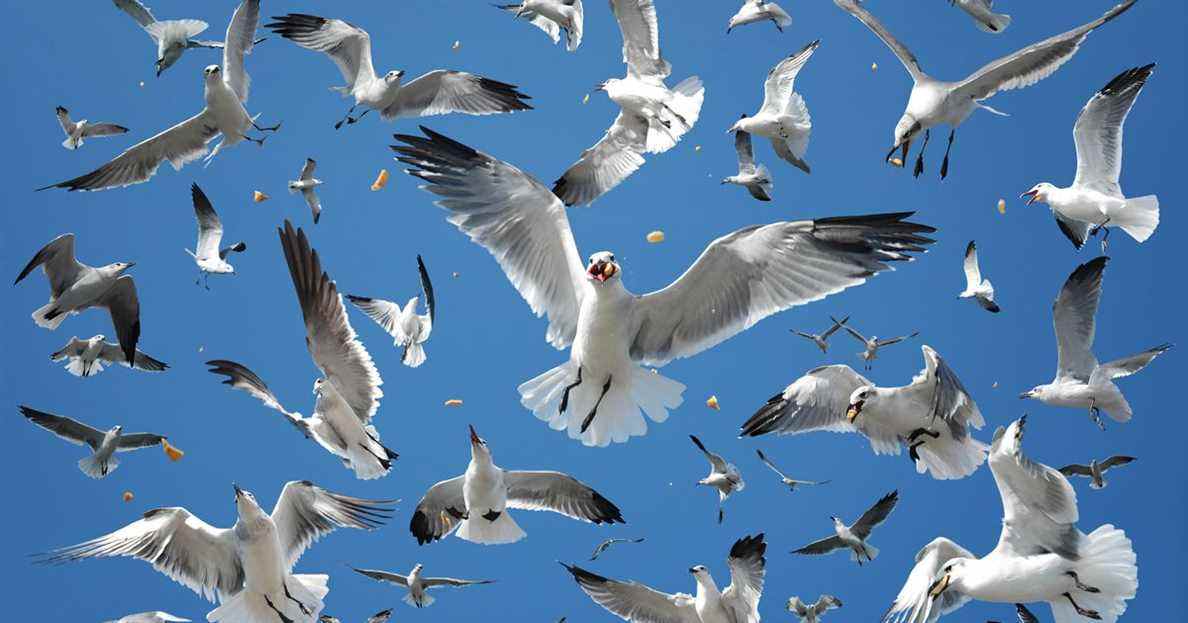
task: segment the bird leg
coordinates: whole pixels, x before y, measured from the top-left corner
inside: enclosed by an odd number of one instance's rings
[[[1081,582],[1078,575],[1075,571],[1070,570],[1065,573],[1073,579],[1077,589],[1090,593],[1101,593],[1099,588],[1086,585]]]
[[[489,522],[493,522],[498,519],[502,512],[489,509],[489,511],[481,516],[481,517]]]
[[[282,586],[284,590],[286,597],[291,601],[297,604],[302,613],[306,615],[306,616],[310,616],[312,613],[304,604],[292,596],[287,587],[287,583],[282,580]]]
[[[264,127],[260,126],[253,121],[252,120],[252,125],[255,130],[262,132],[275,132],[279,130],[283,122],[279,122],[273,126],[268,127]]]
[[[940,172],[940,176],[943,181],[946,177],[948,172],[949,158],[952,145],[955,135],[955,128],[952,129],[948,138],[948,143]]]
[[[282,623],[294,623],[294,621],[286,616],[278,609],[275,606],[267,595],[265,595],[264,598],[267,605],[277,614],[280,619]]]
[[[209,273],[203,272],[204,284],[203,283],[204,287],[208,292],[210,290],[209,285]]]
[[[340,120],[334,124],[335,130],[340,129],[344,122],[346,122],[351,119],[351,115],[357,107],[358,105],[356,102],[347,112],[343,119]]]
[[[720,504],[718,512],[718,524],[722,524],[724,520],[724,509]]]
[[[600,395],[594,406],[583,421],[579,431],[584,434],[592,422],[603,399],[608,392],[612,383],[613,375],[608,375],[608,378],[605,384],[604,384]]]
[[[779,22],[773,18],[772,20],[771,20],[779,32],[782,33],[784,32],[782,26],[780,26]]]
[[[1108,216],[1103,222],[1094,226],[1089,233],[1090,236],[1095,236],[1104,229],[1105,232],[1101,241],[1101,251],[1103,254],[1106,252],[1108,244],[1108,238],[1111,231],[1105,226],[1111,221]]]
[[[1074,601],[1070,593],[1067,592],[1062,595],[1067,598],[1070,603],[1074,608],[1078,615],[1095,620],[1101,620],[1102,618],[1097,611],[1083,608]]]
[[[1090,408],[1089,413],[1094,423],[1098,426],[1100,430],[1105,431],[1104,422],[1100,415],[1100,410],[1096,405],[1095,398],[1091,398],[1090,403]]]
[[[565,388],[559,408],[559,415],[564,414],[567,409],[570,392],[582,383],[582,369],[580,363],[579,365],[576,381],[569,385]]]
[[[913,177],[918,178],[924,169],[924,153],[930,138],[930,129],[925,131],[925,137],[914,166]]]
[[[939,439],[940,433],[923,428],[916,429],[910,434],[908,439],[909,443],[914,443],[916,439],[922,435],[926,435],[934,439]]]

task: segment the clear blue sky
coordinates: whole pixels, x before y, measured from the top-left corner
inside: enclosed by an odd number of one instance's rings
[[[770,545],[762,616],[778,622],[786,597],[836,593],[846,605],[830,619],[874,620],[897,593],[919,547],[941,534],[984,554],[999,537],[1000,502],[988,470],[952,483],[917,476],[905,457],[875,457],[860,437],[829,434],[738,440],[737,427],[769,396],[815,365],[857,363],[855,342],[840,335],[828,358],[787,330],[825,328],[828,314],[851,314],[856,328],[882,336],[921,330],[920,339],[885,351],[870,374],[880,385],[904,384],[920,367],[919,343],[933,345],[957,371],[989,421],[980,438],[1025,412],[1033,414],[1026,446],[1032,457],[1055,466],[1121,452],[1140,457],[1097,492],[1077,481],[1083,531],[1109,521],[1127,530],[1139,555],[1140,587],[1129,620],[1152,620],[1187,607],[1179,561],[1188,546],[1182,531],[1188,505],[1182,454],[1187,425],[1175,393],[1185,354],[1174,349],[1139,375],[1119,381],[1135,410],[1134,421],[1098,432],[1085,413],[1020,402],[1018,392],[1051,379],[1056,362],[1049,307],[1066,275],[1098,250],[1073,251],[1043,206],[1024,207],[1017,195],[1040,180],[1069,184],[1076,166],[1070,127],[1087,98],[1122,69],[1155,61],[1160,64],[1127,123],[1123,188],[1132,195],[1158,193],[1163,207],[1160,230],[1141,247],[1117,230],[1112,237],[1096,350],[1104,360],[1184,337],[1178,237],[1184,233],[1185,53],[1183,4],[1147,0],[1091,36],[1075,59],[1040,85],[992,99],[1010,118],[976,112],[957,135],[949,180],[937,181],[945,134],[934,137],[923,178],[881,164],[911,83],[895,59],[862,25],[827,1],[786,3],[796,22],[782,35],[766,24],[723,32],[736,3],[658,0],[662,46],[676,81],[698,73],[708,88],[701,119],[679,147],[657,157],[593,206],[570,213],[582,253],[611,248],[624,265],[627,287],[641,293],[667,285],[716,237],[751,223],[908,209],[939,229],[938,242],[922,259],[838,296],[776,316],[705,354],[667,366],[664,374],[688,384],[685,405],[642,438],[604,449],[586,448],[549,429],[520,406],[515,386],[565,358],[542,340],[545,330],[484,251],[466,240],[391,159],[392,132],[415,132],[417,121],[381,122],[374,114],[339,132],[331,128],[349,104],[327,89],[342,82],[329,59],[272,36],[247,59],[254,86],[248,109],[285,126],[261,149],[246,143],[223,153],[209,167],[163,168],[149,184],[97,193],[32,192],[33,188],[85,172],[201,107],[201,67],[218,61],[217,53],[195,49],[157,80],[149,38],[108,2],[10,6],[4,82],[20,96],[4,98],[7,207],[0,216],[0,264],[13,278],[41,245],[63,232],[76,233],[78,258],[94,265],[130,259],[141,296],[142,349],[173,366],[161,376],[117,369],[80,381],[46,358],[72,335],[112,334],[107,315],[94,311],[69,319],[53,334],[35,326],[28,316],[48,295],[40,274],[9,291],[3,311],[5,362],[0,395],[8,406],[4,518],[0,560],[9,620],[94,621],[157,608],[200,620],[212,606],[137,560],[98,560],[51,568],[30,565],[27,554],[105,534],[159,506],[184,506],[214,525],[233,523],[232,480],[252,490],[270,507],[285,480],[304,478],[352,495],[404,499],[392,524],[379,532],[338,531],[305,553],[296,570],[332,574],[326,611],[353,622],[391,605],[401,621],[512,620],[611,621],[554,561],[583,561],[597,542],[609,536],[646,536],[644,544],[613,549],[589,568],[612,577],[634,578],[666,591],[691,591],[690,564],[706,563],[724,585],[726,549],[743,534],[766,531]],[[601,93],[580,104],[590,87],[622,73],[619,33],[604,1],[587,1],[585,42],[575,55],[551,45],[541,32],[478,1],[361,3],[264,0],[266,16],[297,10],[344,18],[370,30],[377,69],[461,68],[520,85],[537,109],[512,116],[432,118],[424,123],[551,182],[606,129],[617,111]],[[352,321],[381,368],[385,394],[376,421],[386,443],[402,455],[390,477],[363,483],[247,395],[222,387],[201,363],[212,358],[237,359],[260,373],[288,408],[310,413],[315,370],[303,344],[303,325],[274,229],[287,217],[304,227],[342,291],[403,301],[417,291],[415,254],[422,253],[437,285],[438,318],[425,367],[408,369],[379,327],[352,310]],[[627,526],[595,527],[548,514],[518,513],[529,538],[515,545],[484,548],[455,538],[419,548],[406,528],[413,508],[429,484],[464,471],[472,422],[507,468],[561,469],[591,484],[622,508]],[[869,2],[937,77],[957,79],[991,59],[1100,15],[1113,1],[1070,3],[1001,2],[1016,20],[1003,36],[986,35],[946,2]],[[823,44],[797,80],[815,122],[806,177],[757,141],[758,158],[776,174],[775,201],[764,205],[718,180],[736,169],[732,139],[724,132],[741,113],[758,110],[767,68],[817,37]],[[124,455],[122,468],[103,481],[90,481],[74,467],[83,452],[33,427],[15,412],[18,403],[107,426],[164,433],[188,454],[175,464],[155,450]],[[850,519],[894,487],[902,503],[873,539],[883,554],[860,569],[843,556],[800,559],[787,551],[829,533],[831,513]],[[194,222],[188,187],[196,180],[221,214],[229,239],[248,242],[235,277],[212,278],[210,293],[194,286]],[[348,572],[346,564],[405,571],[421,561],[432,574],[498,579],[499,584],[444,592],[431,610],[413,612],[392,589]],[[713,493],[693,485],[708,469],[687,434],[693,433],[738,464],[749,482],[718,527]],[[969,239],[978,239],[984,271],[996,285],[1004,312],[995,317],[955,297],[964,285],[960,258]],[[68,153],[52,111],[55,106],[133,128],[125,137],[96,139]],[[153,1],[158,18],[201,17],[220,39],[235,2]],[[318,159],[325,213],[315,228],[301,199],[284,191],[306,157]],[[834,479],[829,486],[787,494],[753,455],[757,446],[799,477]],[[1013,620],[1010,606],[971,604],[954,618]],[[393,170],[392,182],[380,193],[367,190],[379,168]],[[667,232],[664,244],[648,245],[643,236],[656,228]],[[722,401],[720,413],[703,406],[711,393]],[[273,196],[252,204],[253,189]]]

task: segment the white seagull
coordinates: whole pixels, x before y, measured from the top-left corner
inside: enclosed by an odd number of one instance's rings
[[[115,620],[111,620],[104,623],[189,623],[191,619],[182,618],[163,611],[153,611],[128,615]]]
[[[706,477],[698,481],[697,485],[713,487],[719,493],[718,524],[724,520],[724,512],[723,505],[726,499],[733,493],[742,491],[745,487],[745,482],[742,477],[741,473],[735,465],[726,461],[718,454],[708,451],[699,439],[693,435],[689,437],[710,463],[711,471]]]
[[[73,419],[40,411],[21,405],[19,409],[22,415],[34,424],[75,445],[88,445],[91,449],[93,454],[77,462],[79,469],[86,475],[94,479],[104,478],[119,466],[119,461],[113,454],[159,445],[167,438],[161,435],[150,433],[122,433],[123,427],[118,425],[106,431],[99,430]]]
[[[444,577],[422,577],[423,567],[422,563],[417,563],[411,571],[406,575],[386,571],[354,568],[356,572],[375,580],[407,588],[407,594],[402,601],[419,609],[434,604],[435,598],[427,593],[428,589],[445,586],[459,587],[494,583],[493,580],[467,580]]]
[[[917,336],[920,332],[916,331],[908,335],[881,339],[876,336],[866,337],[856,330],[843,322],[840,323],[847,333],[863,344],[864,348],[863,352],[857,354],[865,363],[865,367],[867,370],[871,369],[871,362],[877,359],[878,352],[881,348],[892,345]]]
[[[566,50],[573,53],[580,46],[583,34],[584,14],[582,0],[524,0],[516,4],[493,5],[511,13],[516,17],[525,19],[548,35],[555,45],[560,39],[560,33],[563,29],[566,34]]]
[[[389,608],[376,613],[369,617],[365,623],[386,623],[390,618],[393,610]],[[319,623],[342,623],[338,618],[324,614],[319,617]]]
[[[819,540],[793,551],[794,554],[811,555],[824,555],[839,549],[850,549],[852,559],[862,566],[864,557],[867,562],[873,561],[880,551],[871,545],[867,541],[875,527],[883,523],[898,503],[898,491],[892,491],[880,499],[871,507],[852,525],[848,526],[836,516],[831,517],[834,527],[835,535]]]
[[[223,227],[220,219],[206,195],[197,184],[193,183],[191,187],[192,200],[198,227],[196,251],[185,249],[194,259],[203,280],[208,280],[210,274],[234,274],[234,267],[226,261],[232,252],[244,252],[247,248],[246,243],[241,241],[228,247],[220,247],[223,234]],[[208,281],[204,286],[209,290]]]
[[[981,559],[945,537],[936,538],[917,554],[915,565],[883,620],[889,623],[930,623],[973,599],[998,603],[1049,602],[1056,623],[1075,623],[1091,620],[1114,623],[1126,608],[1126,601],[1134,597],[1138,586],[1136,557],[1126,533],[1107,523],[1086,536],[1077,529],[1078,512],[1075,492],[1065,477],[1051,467],[1032,461],[1021,449],[1025,417],[996,432],[988,461],[1004,506],[1000,537],[996,548]]]
[[[666,594],[634,581],[621,581],[609,579],[573,565],[561,564],[571,573],[581,589],[596,603],[624,620],[636,623],[759,623],[758,605],[762,595],[766,568],[764,534],[741,538],[732,545],[727,562],[731,576],[731,584],[720,591],[706,566],[696,565],[689,569],[697,585],[696,596],[683,593]]]
[[[383,328],[394,340],[393,345],[403,349],[402,363],[410,367],[417,367],[424,363],[427,357],[423,345],[430,337],[435,316],[435,299],[432,284],[422,259],[418,254],[417,261],[422,290],[426,305],[427,314],[417,314],[420,297],[411,297],[402,309],[397,303],[385,300],[352,295],[347,295],[352,304],[362,311]]]
[[[54,331],[65,318],[91,308],[105,308],[109,311],[125,360],[134,364],[137,343],[140,335],[139,304],[135,283],[132,277],[124,274],[134,263],[118,262],[99,267],[93,267],[79,262],[75,259],[74,248],[75,238],[71,232],[59,236],[40,249],[14,281],[15,286],[38,267],[42,267],[50,286],[51,296],[47,304],[33,312],[32,317],[38,326]]]
[[[353,97],[355,103],[334,127],[355,123],[374,108],[384,120],[455,113],[486,115],[532,109],[524,100],[531,98],[517,91],[516,86],[465,72],[439,69],[431,71],[403,85],[404,70],[392,70],[379,77],[373,68],[370,36],[365,30],[342,20],[303,14],[291,13],[283,16],[275,16],[265,27],[304,48],[327,54],[340,70],[346,85],[332,88],[346,97]],[[367,109],[356,117],[350,116],[359,105]]]
[[[258,126],[244,107],[249,95],[250,78],[244,65],[245,55],[250,54],[254,44],[253,38],[259,17],[259,0],[243,0],[232,15],[226,37],[227,44],[223,51],[223,65],[209,65],[204,70],[204,107],[201,112],[162,132],[127,149],[114,159],[89,173],[38,189],[63,188],[72,191],[95,191],[147,182],[155,174],[161,164],[167,160],[176,170],[208,153],[208,143],[221,134],[222,139],[206,157],[208,163],[223,149],[247,140],[263,145],[264,138],[249,137],[246,133],[250,127],[263,132],[277,131],[280,124],[266,128]]]
[[[628,69],[625,78],[604,80],[596,89],[604,92],[620,109],[620,113],[602,138],[596,144],[582,152],[578,160],[555,181],[553,191],[567,205],[588,204],[618,185],[642,166],[644,153],[661,153],[670,150],[698,120],[705,90],[698,76],[688,77],[671,90],[664,81],[671,74],[671,66],[660,54],[658,21],[653,0],[611,0],[610,4],[623,38],[622,58]]]
[[[785,608],[799,618],[802,623],[817,623],[828,610],[842,607],[842,601],[833,595],[821,594],[817,601],[811,604],[806,604],[797,596],[789,597]]]
[[[1104,478],[1105,472],[1111,468],[1127,464],[1135,460],[1135,457],[1116,455],[1099,462],[1094,458],[1088,465],[1072,464],[1063,467],[1058,470],[1066,476],[1084,476],[1090,478],[1090,489],[1104,489],[1107,484]]]
[[[1000,34],[1009,26],[1012,20],[1011,15],[993,12],[994,0],[951,0],[951,4],[962,10],[972,18],[979,29],[985,32]]]
[[[804,159],[811,133],[811,118],[802,96],[793,90],[795,78],[820,44],[818,40],[810,43],[798,52],[784,59],[770,70],[764,84],[764,101],[759,111],[751,116],[743,115],[728,131],[741,131],[768,138],[779,157],[806,173],[810,173],[810,167]]]
[[[410,531],[421,545],[441,539],[457,528],[456,537],[485,545],[514,543],[527,536],[507,511],[511,509],[551,511],[570,518],[597,524],[625,523],[618,507],[589,486],[566,474],[550,471],[509,471],[496,466],[486,441],[480,438],[471,425],[469,432],[471,458],[465,474],[433,484],[419,502],[410,523]]]
[[[311,211],[313,224],[317,225],[322,209],[321,202],[316,192],[316,187],[323,184],[322,180],[313,177],[317,162],[311,158],[307,158],[296,180],[288,181],[288,188],[290,193],[301,192],[306,203]]]
[[[721,184],[732,184],[745,187],[752,197],[760,201],[771,201],[771,193],[773,189],[773,181],[770,173],[764,165],[755,163],[751,135],[746,131],[735,130],[735,144],[738,161],[738,174],[724,178]]]
[[[1109,258],[1102,256],[1078,266],[1066,281],[1053,305],[1053,323],[1057,341],[1058,365],[1055,378],[1050,384],[1037,386],[1021,394],[1020,398],[1031,398],[1052,406],[1087,409],[1094,422],[1104,431],[1104,424],[1100,416],[1101,410],[1117,422],[1128,422],[1132,416],[1131,407],[1113,380],[1137,373],[1159,355],[1171,348],[1171,344],[1163,344],[1139,353],[1100,364],[1092,352],[1096,326],[1096,315],[1100,302],[1104,269]]]
[[[114,0],[114,5],[128,15],[142,27],[157,45],[155,68],[158,77],[167,69],[177,62],[188,48],[207,48],[220,49],[224,48],[224,42],[194,39],[208,28],[208,23],[194,19],[164,20],[158,21],[147,7],[138,0]]]
[[[756,452],[761,461],[780,477],[781,481],[790,491],[794,491],[799,486],[806,486],[826,484],[831,480],[817,481],[811,481],[794,479],[789,477],[772,462],[762,451],[757,449]]]
[[[906,108],[893,133],[893,146],[885,158],[889,163],[895,151],[900,150],[899,167],[906,163],[911,143],[922,131],[925,135],[924,144],[916,161],[914,175],[918,177],[923,170],[923,153],[928,141],[931,127],[949,125],[951,130],[945,155],[940,172],[942,180],[947,176],[950,152],[956,128],[964,122],[976,108],[982,108],[999,115],[1004,115],[982,103],[998,92],[1030,86],[1049,76],[1074,56],[1090,32],[1128,10],[1136,0],[1127,0],[1111,9],[1100,18],[1066,32],[1029,46],[991,62],[957,83],[940,81],[926,74],[911,51],[894,37],[858,0],[834,0],[835,4],[859,20],[887,45],[908,71],[914,83]]]
[[[156,359],[137,349],[130,364],[126,358],[123,350],[119,344],[107,342],[104,335],[98,334],[86,339],[80,339],[76,336],[72,337],[64,347],[50,355],[51,361],[58,362],[68,360],[66,370],[75,376],[84,377],[93,376],[103,371],[105,367],[115,364],[150,372],[161,372],[168,368],[167,364]]]
[[[735,15],[730,18],[726,31],[728,35],[734,28],[750,24],[771,21],[780,32],[792,24],[792,17],[777,4],[768,0],[744,0],[743,4]]]
[[[56,109],[56,115],[66,138],[61,145],[68,150],[74,150],[83,145],[85,138],[117,135],[129,132],[128,128],[112,123],[105,122],[91,123],[87,119],[82,119],[76,122],[71,120],[69,110],[59,105]]]
[[[361,479],[375,479],[387,475],[397,454],[383,445],[372,421],[383,393],[380,387],[383,382],[367,350],[355,334],[335,284],[322,269],[319,256],[311,248],[303,230],[294,230],[287,220],[284,229],[278,231],[305,322],[307,347],[315,364],[322,374],[313,384],[316,401],[313,415],[307,418],[285,409],[259,376],[240,364],[225,360],[208,361],[211,373],[229,377],[222,383],[245,391],[280,413],[301,432],[338,458]]]
[[[1123,194],[1119,184],[1122,162],[1123,125],[1135,101],[1155,67],[1154,63],[1124,71],[1113,79],[1092,97],[1079,114],[1074,127],[1074,139],[1077,157],[1076,177],[1070,187],[1061,188],[1046,182],[1039,183],[1020,196],[1028,198],[1028,205],[1040,201],[1049,205],[1060,229],[1077,249],[1081,248],[1088,237],[1107,227],[1119,227],[1139,243],[1144,242],[1153,234],[1159,223],[1159,202],[1155,194],[1129,199]],[[1104,252],[1109,230],[1105,230],[1102,242]]]
[[[831,327],[821,334],[812,334],[803,332],[796,330],[791,330],[795,334],[811,341],[820,349],[823,354],[827,354],[829,346],[828,340],[833,334],[844,326],[849,321],[849,315],[839,321],[831,315],[830,319],[833,323]]]
[[[625,289],[614,253],[598,252],[582,262],[563,204],[546,186],[517,168],[422,127],[427,137],[396,135],[406,145],[393,147],[399,160],[415,167],[407,172],[428,182],[424,189],[445,196],[436,204],[449,212],[449,220],[496,258],[505,274],[537,315],[549,315],[548,342],[560,350],[573,345],[566,362],[519,386],[522,404],[555,430],[563,430],[586,445],[603,446],[647,433],[644,416],[661,423],[681,402],[684,385],[647,369],[699,353],[741,332],[767,316],[858,285],[896,261],[907,261],[933,241],[923,236],[934,228],[907,221],[910,213],[826,218],[752,226],[728,234],[711,243],[685,274],[663,290],[638,296]]]
[[[629,543],[636,544],[644,542],[645,538],[642,537],[638,538],[608,538],[599,543],[593,551],[589,560],[593,561],[597,559],[608,549],[613,545],[620,543]]]
[[[326,574],[293,574],[293,567],[308,547],[337,528],[373,530],[389,518],[391,500],[367,500],[331,492],[308,481],[291,481],[286,484],[270,515],[263,510],[252,493],[234,485],[237,520],[232,528],[215,528],[181,507],[160,508],[148,511],[141,519],[105,536],[48,553],[42,562],[55,564],[95,557],[133,557],[152,564],[155,569],[211,601],[217,598],[221,605],[206,615],[210,623],[279,623],[317,623],[328,590]]]
[[[770,433],[792,435],[815,431],[856,432],[867,438],[876,454],[899,455],[905,445],[918,473],[929,472],[935,479],[958,479],[973,473],[985,460],[985,445],[971,436],[969,428],[980,429],[985,425],[979,409],[951,368],[929,345],[923,345],[925,366],[908,385],[899,387],[878,387],[846,365],[823,366],[813,369],[768,400],[741,428],[740,436],[758,436]]]
[[[970,241],[967,246],[963,262],[963,268],[966,281],[965,289],[959,294],[959,298],[973,298],[984,309],[993,313],[1000,313],[1000,307],[994,300],[995,293],[994,288],[990,280],[982,277],[975,241]]]

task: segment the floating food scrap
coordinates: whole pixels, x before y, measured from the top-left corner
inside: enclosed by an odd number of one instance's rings
[[[694,151],[696,152],[700,152],[702,147],[700,146],[702,145],[697,145],[694,147]]]
[[[270,197],[266,194],[258,190],[253,192],[253,202],[259,203],[268,200]]]
[[[184,452],[178,448],[169,444],[167,440],[162,440],[162,448],[171,461],[179,461],[184,456]]]
[[[706,406],[714,410],[720,410],[719,402],[716,395],[711,395],[706,401]]]
[[[889,160],[889,163],[897,167],[901,167],[903,166],[903,162],[901,159],[897,158],[893,158]]]
[[[871,70],[872,72],[877,71],[878,67],[877,63],[873,63],[873,61],[871,65]]]
[[[588,93],[583,97],[582,102],[584,104],[588,103],[588,102],[590,98],[590,94]]]
[[[370,188],[373,192],[381,190],[385,187],[389,179],[390,173],[385,169],[381,169],[376,179],[373,183]]]
[[[998,383],[997,381],[992,384],[992,388],[998,388]]]
[[[461,42],[457,40],[452,44],[452,50],[456,51],[460,50],[461,46]]]
[[[658,230],[650,232],[646,236],[646,240],[650,243],[656,244],[664,241],[665,235],[663,231]]]
[[[124,491],[122,495],[122,500],[125,502],[131,502],[134,498],[134,494],[130,491]]]
[[[458,278],[460,275],[460,273],[455,271],[456,272],[452,272],[452,278]]]
[[[1000,198],[997,204],[997,209],[1000,214],[1005,214],[1006,208],[1006,203],[1004,199]]]
[[[458,407],[463,405],[463,401],[460,399],[447,399],[444,404],[448,407]]]
[[[139,83],[139,87],[143,88],[145,85],[144,81],[140,81]]]

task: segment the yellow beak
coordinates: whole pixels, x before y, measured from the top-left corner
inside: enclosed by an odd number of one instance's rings
[[[856,403],[849,406],[846,415],[848,421],[852,424],[861,412],[862,408],[862,403]]]
[[[950,582],[950,575],[946,574],[942,579],[937,581],[929,591],[930,596],[934,599],[938,598],[947,588]]]

